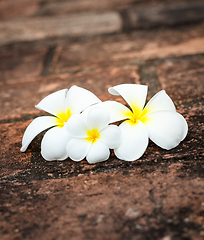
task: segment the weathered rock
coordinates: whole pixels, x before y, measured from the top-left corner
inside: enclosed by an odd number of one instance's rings
[[[204,6],[203,2],[199,1],[197,2],[193,2],[188,5],[185,3],[180,2],[172,4],[173,3],[169,3],[165,5],[160,5],[152,6],[144,8],[131,8],[123,10],[122,13],[126,20],[125,25],[126,30],[134,29],[147,28],[146,29],[155,27],[170,26],[176,26],[184,24],[203,22],[204,18],[203,12],[204,10]]]
[[[0,240],[38,239],[53,240],[69,239],[78,240],[85,239],[176,240],[202,240],[204,235],[204,140],[202,135],[204,128],[203,110],[204,106],[202,81],[203,77],[204,52],[203,45],[204,31],[200,20],[203,16],[199,15],[202,8],[189,8],[198,4],[189,0],[171,0],[125,1],[117,0],[91,1],[87,0],[65,1],[15,0],[2,0],[0,4],[0,19],[9,19],[1,22],[1,43],[6,45],[0,48],[0,166]],[[69,160],[48,162],[43,159],[40,153],[40,144],[44,133],[39,134],[32,142],[25,153],[20,152],[22,136],[29,123],[37,116],[46,114],[35,110],[34,105],[49,93],[75,84],[90,90],[103,100],[109,99],[124,102],[120,97],[110,95],[107,91],[108,87],[122,83],[140,83],[149,85],[149,97],[162,88],[174,99],[178,112],[184,116],[188,123],[189,129],[187,137],[175,148],[168,151],[160,148],[150,141],[149,145],[144,155],[138,161],[128,162],[119,160],[111,152],[111,157],[105,162],[90,165],[86,161],[76,162]],[[142,28],[149,26],[157,28],[120,34],[128,22],[123,13],[130,12],[136,17],[135,13],[145,17]],[[118,25],[118,15],[107,14],[111,8],[114,12],[121,8],[122,25]],[[160,9],[157,19],[151,10]],[[174,23],[185,24],[181,27],[173,27]],[[69,16],[65,14],[77,11],[77,15]],[[91,16],[95,16],[99,21],[93,22]],[[92,11],[102,9],[106,11],[98,13]],[[174,9],[177,4],[183,8]],[[161,28],[161,26],[171,26],[171,28]],[[179,15],[184,8],[184,15]],[[134,5],[137,10],[129,8]],[[176,11],[171,15],[172,8]],[[67,24],[66,20],[74,21]],[[62,14],[58,14],[63,7]]]
[[[0,45],[2,45],[19,42],[40,40],[45,39],[51,38],[68,37],[70,38],[86,36],[92,36],[102,34],[109,34],[113,33],[120,32],[122,27],[122,21],[118,12],[111,12],[83,14],[70,16],[45,17],[39,17],[28,19],[24,19],[8,20],[0,23]]]
[[[15,18],[24,16],[25,17],[31,16],[35,14],[40,6],[40,4],[41,0],[20,0],[16,1],[10,0],[1,0],[0,5],[0,20],[3,20]]]
[[[37,49],[28,50],[16,51],[9,51],[0,53],[0,73],[1,77],[0,86],[6,83],[14,83],[20,81],[26,81],[26,79],[32,78],[40,76],[41,72],[43,71],[44,65],[44,60],[47,52],[47,48],[39,48]]]
[[[200,54],[204,53],[204,31],[203,27],[190,27],[185,29],[174,29],[163,31],[135,32],[130,35],[124,35],[110,36],[106,38],[102,37],[87,41],[82,44],[80,42],[65,44],[63,46],[59,46],[56,50],[52,67],[50,72],[78,71],[82,68],[89,69],[100,67],[106,67],[112,65],[134,64],[135,63],[140,64],[141,62],[156,59],[161,59],[169,57],[178,57],[182,56]]]
[[[58,74],[45,77],[27,79],[17,79],[14,83],[4,84],[0,89],[0,108],[2,109],[0,113],[0,119],[4,119],[14,117],[18,117],[22,114],[36,114],[36,110],[34,106],[43,98],[52,92],[66,88],[69,88],[73,85],[77,85],[85,88],[91,91],[95,94],[102,100],[113,99],[113,96],[108,93],[108,88],[115,85],[123,83],[139,83],[138,68],[137,66],[124,66],[122,67],[101,69],[97,69],[93,71],[81,72],[74,74]],[[117,98],[120,102],[123,99],[119,97]]]
[[[203,79],[204,71],[204,60],[192,60],[190,61],[183,61],[178,63],[174,63],[170,61],[159,66],[158,66],[157,70],[162,89],[165,89],[170,94],[173,99],[185,99],[201,97],[204,95],[204,83],[203,85],[204,77]]]

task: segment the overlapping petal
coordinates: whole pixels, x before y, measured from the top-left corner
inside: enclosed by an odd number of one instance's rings
[[[59,114],[57,113],[64,112],[65,110],[65,100],[68,90],[69,89],[64,89],[50,94],[41,100],[36,106],[37,109],[46,111],[47,112],[53,115],[57,116]]]
[[[122,141],[118,148],[115,149],[115,153],[118,158],[130,161],[138,159],[144,152],[148,144],[148,136],[152,140],[159,146],[166,149],[170,149],[176,146],[184,139],[186,135],[188,130],[188,126],[186,121],[180,114],[176,113],[176,109],[171,99],[164,90],[161,91],[154,95],[143,109],[147,93],[147,87],[139,85],[131,84],[122,84],[114,87],[109,88],[109,92],[114,95],[121,95],[129,105],[134,113],[131,114],[127,113],[127,119],[119,126],[121,130],[122,134]],[[123,112],[116,108],[114,115],[119,116]],[[109,107],[109,111],[111,115],[111,112],[111,104],[113,103],[108,103]]]
[[[88,153],[86,158],[89,163],[92,164],[97,163],[95,162],[100,162],[104,161],[108,159],[110,155],[110,152],[108,146],[103,143],[99,140],[97,141],[91,145],[91,147]]]
[[[88,141],[84,138],[72,138],[67,144],[66,148],[68,156],[73,160],[76,161],[80,161],[86,157],[88,153],[90,148],[91,148],[91,142]]]
[[[67,158],[66,147],[67,142],[70,138],[70,135],[65,127],[66,123],[73,114],[79,115],[83,110],[91,105],[102,102],[101,100],[88,90],[76,86],[72,86],[69,90],[65,89],[55,92],[49,95],[40,101],[36,106],[37,109],[45,111],[55,116],[50,116],[40,117],[33,120],[25,132],[22,142],[22,146],[21,151],[25,151],[32,140],[36,136],[41,132],[46,129],[52,127],[57,127],[52,129],[51,129],[44,135],[41,146],[41,152],[43,157],[47,160],[56,160],[54,159],[62,160]],[[85,134],[81,132],[82,128],[81,129],[74,127],[74,134],[78,133],[77,134],[81,136],[85,136]],[[75,122],[75,127],[77,123]]]
[[[71,116],[67,123],[67,129],[71,134],[73,138],[68,142],[67,147],[67,152],[69,156],[72,160],[79,161],[86,157],[87,161],[90,163],[94,163],[107,160],[110,154],[109,148],[114,148],[119,146],[121,136],[119,127],[115,125],[108,125],[110,119],[109,114],[107,110],[100,108],[96,107],[91,109],[86,115],[80,114],[75,114]]]
[[[88,163],[94,163],[107,160],[110,154],[109,149],[114,149],[115,155],[120,159],[128,161],[133,161],[141,157],[147,148],[149,138],[159,146],[168,150],[177,146],[187,135],[188,127],[186,120],[177,112],[171,99],[164,90],[159,92],[153,96],[144,108],[147,94],[147,86],[134,84],[123,84],[109,88],[109,92],[114,95],[120,95],[129,104],[129,108],[115,101],[109,101],[103,102],[88,90],[73,85],[70,89],[64,89],[51,94],[46,97],[37,104],[36,108],[45,111],[55,116],[45,116],[34,119],[25,131],[22,141],[22,146],[21,151],[25,151],[32,140],[41,132],[50,128],[45,134],[42,140],[41,147],[41,153],[44,158],[49,161],[56,160],[65,160],[68,156],[75,161],[79,161],[86,157]],[[124,121],[119,127],[115,125],[107,125],[117,121]]]
[[[110,116],[108,112],[104,109],[96,107],[90,110],[87,115],[87,127],[90,129],[98,129],[99,131],[108,126],[110,120]]]
[[[114,150],[116,156],[120,159],[128,161],[133,161],[138,159],[142,156],[146,149],[148,145],[148,133],[143,123],[139,121],[138,120],[136,124],[132,124],[131,121],[124,121],[119,127],[121,131],[122,136],[122,140],[120,145],[119,146],[119,147]]]
[[[47,131],[44,136],[41,143],[41,153],[44,159],[49,161],[56,160],[63,160],[67,158],[68,156],[66,149],[67,142],[69,141],[71,137],[67,130],[66,131],[66,126],[65,126],[62,128],[55,127]]]
[[[28,146],[31,142],[38,134],[47,129],[56,125],[55,117],[49,116],[42,116],[35,118],[28,126],[25,131],[24,135],[22,139],[22,146],[20,150],[23,152],[26,151],[26,150]]]
[[[127,119],[130,114],[131,114],[131,110],[122,104],[118,102],[114,101],[105,101],[90,107],[84,110],[82,114],[85,116],[87,116],[88,112],[92,109],[97,107],[102,108],[108,111],[110,116],[110,118],[109,123],[113,123],[119,121]]]
[[[129,105],[134,112],[136,112],[140,113],[142,110],[145,104],[147,93],[147,89],[149,88],[145,85],[131,84],[122,84],[114,87],[112,87],[108,89],[109,93],[113,94],[114,95],[121,95],[124,99]]]
[[[69,131],[72,136],[80,138],[85,138],[87,135],[87,122],[85,117],[81,114],[75,114],[71,116],[68,121],[66,125],[68,131]]]
[[[98,103],[102,102],[101,101],[98,97],[91,92],[85,89],[74,85],[69,90],[67,94],[65,105],[66,104],[66,109],[70,109],[73,114],[77,113],[81,113],[83,110],[92,105]]]
[[[164,110],[169,111],[176,111],[175,105],[174,104],[170,97],[166,94],[165,90],[161,90],[151,98],[145,107],[143,111],[141,116],[140,117],[144,116],[149,113],[151,112],[162,111]]]
[[[154,112],[147,115],[144,123],[148,131],[149,137],[152,141],[162,148],[169,150],[175,147],[186,137],[188,129],[188,126],[186,121],[183,117],[183,116],[176,112],[164,111],[157,111],[159,112]]]
[[[119,126],[113,125],[109,125],[100,132],[100,141],[101,141],[107,145],[110,149],[114,149],[118,147],[121,141],[121,132],[119,128],[117,127]]]

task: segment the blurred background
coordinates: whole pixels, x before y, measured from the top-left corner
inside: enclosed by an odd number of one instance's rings
[[[167,90],[171,97],[175,100],[185,97],[202,96],[202,82],[200,77],[204,70],[203,54],[204,50],[204,1],[199,0],[14,0],[0,0],[0,83],[1,101],[0,106],[2,110],[0,118],[8,117],[24,113],[33,113],[34,105],[44,96],[63,87],[69,87],[74,83],[96,92],[103,101],[108,98],[104,94],[111,85],[127,82],[147,84],[150,88],[149,97],[162,88]],[[35,91],[35,96],[28,98]],[[10,109],[9,114],[6,108]]]

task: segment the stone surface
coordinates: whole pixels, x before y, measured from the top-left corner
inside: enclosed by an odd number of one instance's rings
[[[123,83],[139,83],[138,66],[126,66],[118,68],[97,69],[93,71],[89,72],[80,72],[74,75],[68,74],[60,74],[46,77],[42,77],[37,79],[35,78],[22,81],[17,81],[13,83],[3,85],[0,89],[0,108],[2,109],[0,113],[0,119],[4,119],[13,117],[18,116],[18,117],[22,114],[27,114],[36,113],[36,109],[34,107],[40,100],[49,94],[55,91],[65,88],[69,88],[73,85],[77,85],[85,88],[93,92],[102,100],[113,99],[113,96],[108,93],[108,88],[115,85]],[[119,96],[119,101],[121,99]]]
[[[0,18],[5,19],[6,20],[0,22],[0,46],[7,44],[11,44],[28,41],[40,41],[45,39],[62,38],[66,38],[70,39],[82,37],[86,37],[116,33],[123,31],[141,28],[144,29],[154,27],[171,26],[192,23],[201,23],[204,19],[203,14],[204,4],[200,0],[190,4],[186,4],[184,0],[177,3],[159,4],[152,1],[150,7],[146,6],[133,8],[131,6],[135,4],[137,7],[137,2],[130,0],[125,3],[120,0],[108,1],[102,1],[100,4],[95,2],[99,9],[104,11],[96,12],[97,8],[95,8],[93,2],[90,7],[91,1],[61,1],[60,3],[55,1],[42,1],[36,0],[30,4],[30,1],[26,2],[23,0],[17,1],[17,5],[12,5],[10,0],[8,2],[4,1],[1,4],[3,9]],[[20,15],[21,12],[21,17],[12,19],[14,17]],[[35,17],[25,18],[31,15]],[[117,8],[124,9],[119,11]],[[11,15],[7,14],[11,11]],[[89,9],[90,12],[85,11]],[[68,13],[73,12],[73,14]]]
[[[85,69],[90,69],[100,67],[106,67],[110,65],[120,65],[134,63],[140,64],[141,61],[161,58],[183,56],[187,55],[200,54],[204,53],[204,27],[192,27],[176,30],[176,29],[163,31],[158,30],[146,32],[135,32],[130,35],[120,35],[103,38],[99,38],[82,43],[73,43],[58,47],[56,50],[52,67],[50,72],[78,71],[81,67]]]
[[[147,60],[151,59],[162,58],[180,56],[190,55],[197,54],[202,54],[204,51],[203,45],[204,39],[204,37],[199,37],[201,38],[197,38],[189,39],[185,41],[172,45],[161,46],[158,42],[152,42],[145,46],[144,46],[143,50],[139,51],[135,51],[127,53],[123,53],[115,54],[112,59],[140,59]]]
[[[41,180],[51,178],[59,178],[76,176],[82,174],[88,174],[102,172],[111,172],[120,169],[126,170],[135,169],[139,169],[143,172],[151,172],[156,170],[159,166],[164,168],[168,173],[168,167],[173,163],[179,163],[186,171],[180,173],[184,178],[186,173],[187,174],[192,177],[204,177],[203,162],[204,151],[203,146],[204,140],[201,134],[204,128],[203,112],[204,108],[203,99],[199,99],[195,101],[180,102],[177,107],[178,112],[182,114],[188,122],[189,128],[189,132],[185,140],[177,147],[169,151],[161,149],[151,142],[145,153],[140,160],[132,162],[121,161],[112,156],[108,161],[92,165],[88,164],[85,160],[81,162],[75,162],[68,160],[62,162],[60,161],[48,162],[43,159],[40,154],[40,145],[42,137],[41,133],[30,145],[28,149],[25,153],[21,153],[19,150],[21,146],[21,140],[25,129],[33,118],[32,115],[28,115],[9,123],[1,123],[1,156],[2,162],[0,175],[1,175],[3,181],[28,181]],[[14,175],[8,173],[10,172],[19,170],[22,169],[24,170]]]
[[[145,8],[130,8],[123,11],[123,14],[126,20],[125,26],[126,30],[131,29],[145,28],[149,28],[161,26],[177,26],[183,24],[202,22],[204,19],[203,11],[204,13],[204,5],[203,1],[193,2],[191,4],[187,5],[184,3],[178,1],[178,3],[162,5],[158,5],[152,6]]]
[[[4,37],[0,50],[0,240],[42,240],[80,239],[147,240],[202,240],[204,236],[204,142],[203,136],[204,124],[203,74],[204,56],[203,42],[204,36],[203,24],[194,13],[197,1],[187,0],[161,0],[127,1],[115,0],[109,1],[67,0],[0,0],[0,35]],[[44,132],[38,135],[32,142],[25,153],[20,152],[22,136],[27,126],[35,117],[46,114],[35,109],[34,105],[48,94],[62,88],[67,88],[74,84],[84,87],[92,91],[103,100],[114,99],[124,103],[120,97],[110,95],[107,91],[108,87],[122,83],[140,83],[149,85],[149,98],[163,87],[175,102],[177,111],[183,115],[188,122],[189,130],[186,138],[175,148],[168,151],[160,148],[150,141],[147,150],[139,160],[131,162],[121,161],[114,156],[113,151],[107,161],[91,165],[84,160],[78,163],[70,160],[48,162],[43,159],[40,153],[40,146]],[[104,22],[96,22],[84,29],[86,16],[94,16],[98,19],[107,14],[110,10],[119,13],[122,20],[121,28],[114,33],[108,28],[102,31]],[[144,16],[144,23],[148,23],[148,29],[145,25],[139,30],[132,31],[127,16],[128,11]],[[80,23],[78,37],[74,38],[68,36],[66,27],[75,26]],[[155,26],[155,9],[166,9],[163,13],[157,12],[159,20]],[[67,25],[61,19],[73,20],[72,25]],[[104,21],[113,24],[112,18]],[[20,24],[25,31],[20,33]],[[13,27],[6,29],[8,23]],[[172,22],[181,24],[173,26]],[[181,9],[186,9],[183,15]]]
[[[1,0],[0,3],[0,20],[4,20],[9,19],[21,17],[26,17],[34,15],[37,11],[40,5],[41,0],[20,0],[16,1],[10,0]]]
[[[26,50],[18,51],[12,51],[4,52],[0,53],[0,73],[1,77],[0,82],[0,86],[6,83],[12,83],[20,81],[25,81],[26,79],[40,76],[44,66],[43,67],[45,57],[47,52],[47,48],[41,48],[39,49]]]
[[[45,17],[38,17],[25,20],[26,19],[18,19],[14,21],[10,20],[2,22],[0,22],[0,45],[4,45],[10,43],[29,41],[40,40],[50,38],[68,37],[71,38],[85,36],[90,36],[94,35],[115,33],[120,31],[122,27],[122,21],[119,14],[116,12],[106,12],[102,13],[98,13],[84,14],[69,16]]]
[[[177,164],[172,164],[167,173],[162,173],[162,168],[158,169],[151,173],[140,174],[136,169],[128,171],[128,174],[124,174],[123,171],[116,171],[112,173],[103,173],[88,175],[83,175],[69,179],[65,179],[45,181],[38,181],[27,183],[16,183],[2,184],[1,187],[3,205],[0,224],[2,230],[1,239],[37,239],[42,238],[46,240],[52,236],[52,239],[63,239],[69,236],[69,239],[138,239],[160,239],[169,235],[173,238],[194,239],[202,240],[203,210],[203,183],[202,179],[188,177],[185,179],[178,177],[181,165]]]
[[[111,0],[113,1],[105,0],[101,1],[95,0],[85,0],[87,1],[81,0],[77,0],[73,1],[62,1],[59,5],[59,1],[44,1],[44,3],[39,10],[37,14],[40,15],[58,15],[79,12],[84,12],[99,11],[121,9],[129,7],[134,4],[141,1],[127,0],[126,1],[120,0]]]
[[[127,1],[119,0],[110,0],[112,1],[106,0],[101,1],[95,0],[37,0],[19,0],[15,1],[11,0],[0,0],[0,20],[15,19],[25,17],[46,16],[50,15],[51,16],[74,13],[85,12],[91,12],[109,10],[121,10],[126,8],[142,6],[146,6],[158,4],[164,4],[162,0],[147,0],[143,1],[137,0],[125,0]],[[176,2],[178,0],[169,0],[164,2],[166,4]],[[180,2],[191,2],[191,0],[180,0]]]
[[[146,152],[137,162],[127,162],[118,160],[112,156],[107,162],[90,165],[85,161],[77,162],[67,160],[60,162],[46,162],[40,155],[40,143],[42,135],[36,138],[25,153],[19,153],[21,136],[25,127],[30,121],[1,124],[3,131],[1,135],[1,151],[2,167],[1,171],[0,226],[0,239],[50,239],[50,235],[55,239],[65,239],[69,234],[69,239],[90,239],[94,238],[101,239],[121,239],[162,239],[170,235],[174,239],[203,239],[202,235],[204,219],[203,213],[204,209],[204,191],[203,140],[199,133],[204,130],[203,111],[203,99],[202,101],[186,102],[180,103],[179,111],[186,117],[189,125],[189,133],[186,139],[176,148],[169,151],[163,150],[151,142]]]
[[[0,155],[1,163],[0,177],[9,176],[14,176],[19,173],[22,169],[23,169],[25,173],[31,158],[31,153],[27,152],[27,154],[22,155],[21,151],[20,153],[21,142],[24,131],[27,126],[29,122],[21,122],[21,121],[18,123],[9,123],[1,124],[1,151]]]
[[[203,74],[204,76],[204,60],[193,60],[191,61],[183,61],[178,63],[174,63],[170,61],[159,66],[158,67],[157,69],[159,80],[161,84],[162,89],[165,89],[173,99],[190,99],[203,97],[204,93]]]

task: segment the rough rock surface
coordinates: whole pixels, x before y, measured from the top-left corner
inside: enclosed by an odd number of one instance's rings
[[[125,1],[121,0],[101,1],[79,0],[75,1],[57,0],[48,1],[36,0],[2,0],[0,4],[0,154],[0,240],[40,239],[51,240],[71,239],[76,240],[104,239],[135,240],[204,240],[204,142],[203,138],[204,126],[204,84],[204,5],[203,1],[179,0],[171,0]],[[175,103],[178,111],[186,118],[189,126],[188,135],[178,147],[168,151],[162,149],[150,142],[145,154],[138,161],[128,162],[119,160],[112,154],[108,161],[91,165],[84,161],[74,162],[69,159],[62,161],[47,162],[40,156],[40,145],[43,133],[35,138],[25,153],[20,152],[21,140],[26,127],[37,116],[44,114],[33,107],[47,94],[63,88],[68,88],[75,84],[93,91],[102,100],[114,99],[123,102],[122,98],[111,96],[107,91],[108,87],[122,83],[140,83],[149,85],[148,99],[161,89],[165,89]]]

